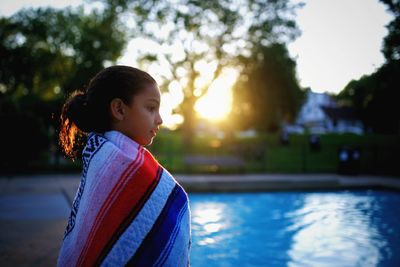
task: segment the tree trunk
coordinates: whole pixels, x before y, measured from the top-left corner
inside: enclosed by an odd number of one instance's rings
[[[194,106],[196,102],[196,97],[192,95],[193,96],[186,96],[183,102],[182,112],[183,118],[184,116],[184,121],[182,125],[183,135],[183,142],[185,151],[190,153],[192,151],[193,145],[193,139],[195,132],[196,120],[196,116],[194,108]]]

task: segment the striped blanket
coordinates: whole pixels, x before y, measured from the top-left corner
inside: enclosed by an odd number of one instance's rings
[[[148,150],[138,144],[119,132],[111,131],[102,135],[91,133],[88,137],[87,144],[82,153],[83,165],[83,170],[79,187],[75,197],[58,260],[58,266],[185,266],[189,266],[190,230],[190,214],[187,196],[185,192],[168,171],[161,167]]]

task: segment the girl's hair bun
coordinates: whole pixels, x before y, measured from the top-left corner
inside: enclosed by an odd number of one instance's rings
[[[60,144],[67,156],[73,159],[77,157],[77,146],[79,146],[79,141],[80,137],[86,133],[93,131],[93,123],[90,119],[91,117],[89,104],[87,100],[87,96],[84,92],[80,91],[74,91],[70,96],[63,106],[61,116],[61,127],[59,135],[59,140]]]
[[[86,94],[80,91],[75,91],[70,97],[65,104],[63,108],[63,113],[68,120],[73,123],[83,132],[89,132],[93,131],[93,127],[90,114],[90,109]]]

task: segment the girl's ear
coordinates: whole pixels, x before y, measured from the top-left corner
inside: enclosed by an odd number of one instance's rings
[[[125,105],[123,101],[119,98],[115,98],[111,101],[110,106],[110,111],[112,118],[118,121],[120,121],[124,119],[125,111]]]

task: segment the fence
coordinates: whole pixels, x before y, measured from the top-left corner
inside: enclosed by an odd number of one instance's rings
[[[196,138],[193,150],[189,156],[184,151],[178,139],[173,140],[176,136],[162,139],[152,148],[162,164],[171,170],[181,172],[266,172],[275,173],[321,173],[366,174],[400,175],[398,155],[400,151],[400,138],[396,136],[389,136],[367,135],[363,136],[351,135],[331,135],[316,136],[304,135],[291,135],[284,144],[277,135],[266,135],[255,138],[223,140],[210,137]],[[188,163],[188,159],[202,158],[196,168],[196,161]]]
[[[154,144],[149,148],[163,165],[172,172],[199,173],[259,173],[263,172],[272,173],[326,173],[361,174],[378,174],[400,176],[398,155],[400,151],[400,136],[361,135],[323,135],[319,136],[301,135],[290,135],[288,139],[282,142],[278,135],[269,134],[251,138],[241,138],[219,139],[213,136],[203,137],[195,137],[193,141],[193,147],[189,152],[185,149],[181,136],[178,132],[162,132],[155,140]],[[52,149],[42,150],[40,158],[20,160],[8,165],[2,166],[0,173],[35,172],[76,172],[81,170],[81,164],[79,159],[74,162],[68,160],[56,149],[55,144],[51,144]],[[3,153],[10,161],[9,153]]]

